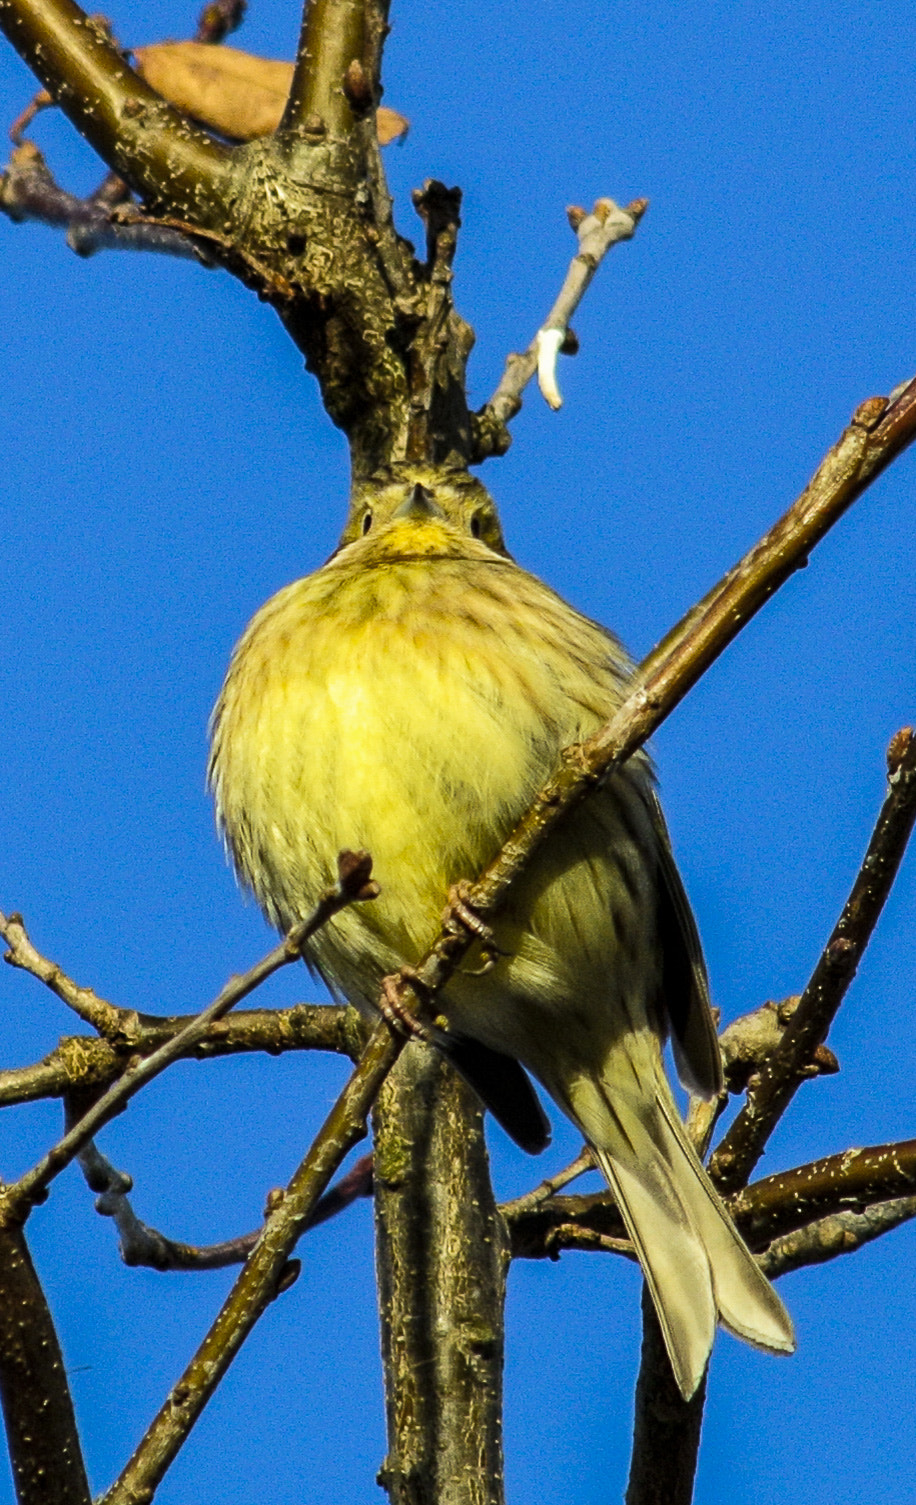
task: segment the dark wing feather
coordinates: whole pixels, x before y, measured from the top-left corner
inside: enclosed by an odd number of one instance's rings
[[[467,1037],[436,1031],[434,1037],[435,1045],[475,1091],[485,1106],[517,1145],[529,1153],[536,1154],[544,1150],[550,1142],[551,1132],[550,1124],[526,1072],[516,1060]]]
[[[678,1074],[685,1087],[706,1097],[713,1097],[723,1090],[721,1054],[710,1005],[707,976],[695,920],[675,863],[663,814],[656,798],[651,795],[653,813],[659,836],[658,867],[658,934],[663,957],[661,1008],[669,1026]]]

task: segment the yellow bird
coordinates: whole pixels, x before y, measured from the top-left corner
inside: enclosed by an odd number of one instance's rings
[[[618,641],[514,563],[504,545],[494,504],[482,484],[463,470],[399,464],[357,487],[340,547],[322,569],[280,591],[256,615],[237,647],[213,717],[210,777],[219,820],[240,878],[283,933],[308,914],[335,876],[338,852],[365,847],[372,855],[381,897],[343,911],[309,942],[308,960],[338,996],[371,1010],[385,976],[418,959],[434,941],[452,886],[488,865],[557,763],[561,748],[594,732],[622,703],[633,666]],[[537,1149],[547,1140],[519,1082],[521,1061],[588,1139],[615,1197],[653,1297],[678,1387],[689,1398],[703,1375],[718,1323],[765,1350],[793,1351],[792,1321],[730,1221],[686,1136],[664,1071],[661,1045],[671,1032],[679,1074],[692,1087],[711,1095],[721,1087],[721,1065],[696,927],[673,860],[647,756],[639,752],[578,807],[538,853],[494,923],[486,968],[481,940],[440,997],[457,1061],[521,1142]]]

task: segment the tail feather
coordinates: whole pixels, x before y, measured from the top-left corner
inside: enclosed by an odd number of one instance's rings
[[[770,1351],[791,1353],[795,1348],[791,1318],[736,1231],[687,1138],[665,1082],[659,1082],[657,1097],[636,1099],[631,1091],[610,1090],[601,1080],[580,1078],[572,1085],[570,1108],[592,1145],[635,1248],[655,1306],[677,1384],[686,1400],[695,1392],[707,1364],[718,1320],[737,1336]]]

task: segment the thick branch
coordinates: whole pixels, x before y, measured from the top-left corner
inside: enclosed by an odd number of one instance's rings
[[[845,1254],[851,1253],[916,1217],[916,1195],[881,1203],[860,1211],[847,1210],[817,1221],[774,1241],[759,1259],[762,1270],[772,1280],[795,1269],[826,1262]]]
[[[371,0],[309,0],[305,7],[291,91],[281,125],[282,132],[302,126],[313,129],[318,121],[331,135],[347,136],[361,117],[378,102],[376,75],[378,60],[367,58],[369,29],[367,11],[379,9]],[[354,90],[344,90],[348,71],[355,62],[365,82],[361,107],[358,99],[351,100]]]
[[[225,217],[224,196],[229,185],[230,151],[188,123],[131,69],[100,25],[89,18],[72,0],[0,0],[0,28],[76,127],[110,167],[151,204],[167,203],[175,214],[182,205],[187,217],[204,224],[221,224]]]
[[[711,1160],[710,1173],[724,1190],[735,1190],[745,1183],[759,1159],[770,1134],[802,1081],[811,1075],[811,1060],[824,1039],[852,980],[893,883],[916,817],[916,735],[908,728],[893,739],[888,754],[890,787],[861,867],[840,918],[778,1046],[748,1090],[748,1100]]]
[[[30,1258],[22,1227],[0,1227],[0,1391],[18,1505],[92,1505],[62,1354],[47,1301]]]
[[[651,1298],[644,1286],[642,1300],[643,1338],[640,1369],[635,1398],[634,1436],[631,1468],[625,1500],[627,1505],[691,1505],[706,1393],[706,1375],[689,1401],[684,1400],[677,1387]]]
[[[860,1212],[873,1205],[916,1193],[916,1139],[903,1142],[849,1150],[764,1179],[729,1198],[729,1208],[751,1248],[760,1248],[780,1236],[842,1209]]]
[[[481,1110],[472,1092],[438,1056],[423,1047],[414,1047],[405,1054],[381,1093],[375,1109],[377,1254],[388,1421],[388,1454],[378,1477],[393,1505],[497,1505],[503,1496],[501,1417],[504,1300],[507,1253],[489,1179]]]

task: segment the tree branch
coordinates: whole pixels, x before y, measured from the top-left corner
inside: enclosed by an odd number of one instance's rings
[[[388,1454],[378,1476],[393,1505],[416,1505],[425,1500],[442,1505],[498,1505],[503,1496],[501,1415],[505,1284],[508,1256],[490,1182],[480,1106],[472,1091],[435,1053],[417,1045],[406,1052],[380,1094],[375,1108],[377,1257],[388,1426]]]
[[[100,997],[91,989],[78,985],[62,971],[60,967],[41,955],[31,943],[21,914],[15,913],[8,917],[0,913],[0,933],[9,948],[3,959],[7,964],[26,971],[39,980],[75,1013],[106,1039],[131,1041],[135,1038],[139,1017],[134,1011],[119,1008]]]
[[[631,755],[655,730],[782,583],[806,562],[811,550],[883,469],[916,438],[916,381],[900,386],[891,399],[873,398],[860,406],[841,438],[825,458],[808,487],[768,534],[672,629],[635,672],[630,691],[612,720],[583,742],[564,749],[559,766],[487,869],[465,892],[466,904],[484,921],[496,914],[512,885],[553,829],[615,767]],[[473,944],[475,932],[465,926],[459,913],[452,913],[439,938],[415,971],[420,994],[427,997],[440,988]]]
[[[321,1194],[349,1149],[365,1135],[365,1118],[384,1080],[406,1042],[382,1020],[375,1028],[361,1060],[282,1197],[268,1217],[260,1237],[210,1331],[121,1474],[99,1505],[134,1505],[152,1495],[241,1346],[278,1291],[289,1256]]]
[[[374,10],[387,16],[387,6],[377,6],[370,0],[306,0],[291,90],[280,128],[283,133],[303,126],[314,134],[319,125],[332,136],[347,137],[357,123],[377,106],[379,56],[367,57],[370,30],[367,13]],[[357,66],[350,76],[354,81],[349,89],[344,86],[353,64]]]
[[[569,353],[570,322],[602,260],[612,246],[633,236],[649,201],[639,198],[621,210],[612,199],[602,198],[597,201],[591,214],[575,206],[566,211],[578,239],[578,249],[570,264],[558,297],[525,353],[510,353],[501,380],[491,399],[475,416],[475,433],[479,444],[474,460],[481,460],[492,454],[505,452],[510,443],[505,424],[522,408],[521,394],[533,375],[538,371],[540,389],[549,406],[556,410],[562,405],[555,374],[556,356],[562,352]]]
[[[765,1274],[772,1280],[795,1269],[829,1261],[842,1255],[851,1253],[916,1217],[916,1197],[911,1196],[878,1204],[860,1211],[847,1210],[824,1218],[775,1240],[758,1259]]]
[[[205,1036],[187,1047],[182,1058],[205,1059],[242,1053],[261,1052],[277,1055],[294,1050],[319,1050],[346,1055],[353,1061],[358,1060],[367,1039],[369,1026],[352,1006],[301,1004],[289,1008],[241,1011],[210,1026]],[[0,1107],[52,1097],[62,1097],[75,1090],[106,1086],[123,1074],[133,1055],[147,1056],[183,1031],[196,1016],[177,1016],[159,1019],[141,1014],[137,1036],[118,1045],[86,1036],[65,1037],[44,1060],[29,1066],[0,1071]]]
[[[811,1063],[817,1047],[821,1045],[852,980],[893,883],[916,817],[916,736],[909,727],[895,736],[888,751],[889,789],[862,864],[844,909],[778,1046],[749,1087],[747,1101],[712,1158],[709,1173],[723,1190],[735,1190],[745,1183],[759,1159],[770,1134],[803,1080],[812,1074]]]
[[[118,1231],[122,1261],[129,1266],[146,1266],[160,1271],[181,1270],[209,1270],[244,1263],[263,1232],[262,1227],[233,1239],[209,1246],[194,1246],[168,1238],[136,1217],[128,1197],[134,1182],[129,1175],[116,1169],[91,1141],[79,1154],[79,1162],[88,1186],[97,1193],[96,1210],[102,1216],[112,1218]],[[373,1188],[373,1164],[371,1154],[361,1158],[348,1174],[318,1200],[303,1227],[303,1232],[317,1226],[342,1212],[356,1200],[371,1195]],[[276,1193],[270,1193],[265,1217],[269,1215]]]
[[[21,1226],[0,1226],[0,1391],[18,1505],[92,1505],[64,1363],[50,1310],[30,1257]]]
[[[696,1096],[691,1098],[687,1118],[688,1133],[701,1158],[705,1157],[716,1123],[727,1105],[729,1094],[742,1094],[779,1045],[788,1024],[800,1003],[801,995],[794,995],[780,1001],[767,1001],[757,1009],[734,1019],[719,1036],[726,1092],[710,1101]],[[834,1075],[840,1070],[836,1055],[823,1044],[815,1049],[810,1065],[810,1075]]]
[[[760,1180],[729,1198],[729,1209],[750,1247],[759,1249],[772,1240],[836,1212],[847,1210],[860,1212],[876,1204],[916,1193],[916,1139],[897,1143],[853,1149]]]
[[[232,977],[214,1001],[177,1034],[149,1056],[130,1065],[124,1073],[41,1160],[15,1184],[3,1190],[0,1200],[0,1212],[5,1221],[25,1220],[34,1202],[43,1200],[51,1182],[108,1121],[119,1114],[139,1089],[204,1040],[211,1026],[278,969],[300,958],[303,945],[335,914],[352,902],[373,900],[380,890],[371,879],[371,859],[367,853],[346,851],[339,854],[339,883],[322,895],[311,915],[292,929],[284,941],[244,975]]]
[[[180,203],[198,223],[220,225],[225,219],[224,193],[229,186],[231,151],[188,123],[130,68],[102,26],[88,17],[72,0],[0,0],[0,28],[75,126],[113,171],[151,204],[168,203],[174,213]]]
[[[626,1505],[691,1505],[707,1385],[706,1374],[689,1401],[685,1401],[677,1388],[652,1301],[644,1285],[642,1299],[643,1338],[640,1368],[635,1400],[634,1435],[630,1475],[625,1499]]]
[[[7,167],[0,177],[0,208],[13,222],[36,221],[67,230],[66,242],[77,255],[87,257],[106,249],[153,252],[194,260],[207,268],[215,265],[196,241],[179,231],[140,219],[125,222],[113,216],[113,204],[94,195],[81,199],[67,192],[56,183],[41,152],[33,143],[26,141],[15,147]]]

